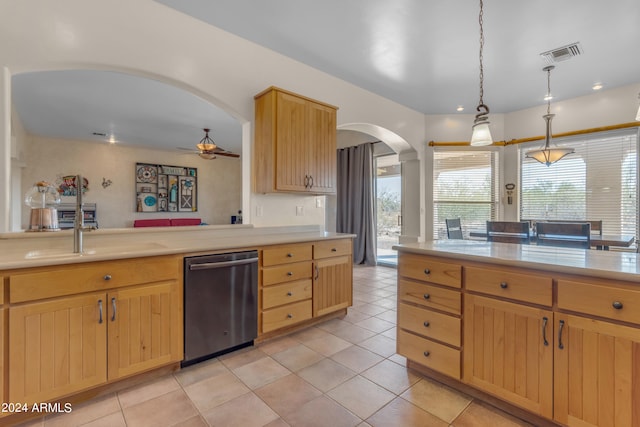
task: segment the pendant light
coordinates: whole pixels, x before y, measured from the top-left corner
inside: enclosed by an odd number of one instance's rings
[[[196,146],[199,151],[200,151],[199,156],[202,158],[209,160],[216,158],[214,151],[217,146],[211,138],[210,138],[208,134],[210,130],[205,128],[205,135]]]
[[[479,59],[480,67],[479,82],[480,80],[479,104],[476,109],[478,113],[475,118],[474,122],[472,135],[470,143],[471,146],[483,146],[490,145],[493,143],[489,127],[489,120],[488,122],[489,107],[483,103],[483,82],[484,78],[483,67],[483,48],[484,44],[483,21],[483,0],[480,0],[479,24],[480,30],[480,40]]]
[[[526,153],[526,158],[531,158],[548,166],[554,163],[568,155],[576,151],[572,148],[550,148],[550,144],[552,136],[551,127],[551,121],[555,115],[550,113],[550,105],[552,97],[550,87],[550,72],[556,67],[552,66],[548,66],[542,69],[547,72],[547,95],[544,97],[547,102],[547,114],[542,117],[546,123],[545,145],[544,145],[543,149],[530,151]]]

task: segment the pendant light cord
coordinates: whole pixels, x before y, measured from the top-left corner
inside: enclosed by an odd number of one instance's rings
[[[550,107],[551,101],[552,95],[551,97],[550,82],[550,74],[552,69],[551,67],[547,67],[547,78],[548,82],[547,99],[547,115],[550,114]]]
[[[480,33],[479,46],[480,44],[479,53],[479,58],[480,70],[479,74],[480,90],[480,95],[479,104],[484,106],[483,97],[483,82],[484,78],[483,65],[483,48],[484,44],[483,21],[483,0],[480,0],[479,24],[480,28]]]

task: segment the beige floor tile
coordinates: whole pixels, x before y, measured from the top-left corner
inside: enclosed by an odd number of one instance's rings
[[[358,416],[363,419],[366,419],[396,397],[396,395],[383,388],[369,380],[360,376],[356,376],[328,392],[327,395]]]
[[[330,390],[340,384],[356,375],[356,373],[342,365],[330,359],[324,359],[317,363],[301,370],[297,374],[312,385],[324,392]]]
[[[385,427],[414,426],[419,427],[448,427],[448,423],[427,412],[420,408],[401,398],[397,398],[377,412],[372,416],[366,420],[372,427]],[[488,427],[490,426],[478,425],[475,427]]]
[[[366,422],[363,421],[362,423],[358,424],[358,426],[356,427],[372,427],[371,425]]]
[[[248,392],[249,388],[232,373],[227,371],[219,375],[203,380],[185,387],[184,390],[195,405],[202,412]]]
[[[355,372],[361,372],[367,369],[383,360],[382,357],[370,351],[358,346],[352,346],[331,356],[332,359],[345,366]]]
[[[391,339],[395,341],[397,338],[397,328],[395,327],[381,333],[381,335]]]
[[[257,348],[253,347],[247,347],[247,348],[221,356],[219,359],[227,368],[232,370],[266,357],[268,356]]]
[[[212,359],[182,369],[174,374],[175,377],[182,386],[185,387],[199,381],[213,377],[229,371],[226,366],[216,359]]]
[[[186,420],[178,423],[170,427],[209,427],[207,423],[202,417],[201,415],[197,415]]]
[[[308,347],[317,352],[325,356],[330,356],[352,345],[353,344],[336,336],[331,334],[329,335],[311,340],[305,342],[304,344]]]
[[[416,383],[401,395],[401,397],[429,412],[441,419],[450,423],[470,404],[471,400],[469,397],[433,381],[424,378]]]
[[[334,401],[325,396],[321,396],[302,406],[300,409],[286,417],[285,420],[293,427],[354,427],[360,423],[362,420]]]
[[[363,313],[352,308],[349,308],[347,313],[344,317],[343,320],[344,320],[353,324],[368,318],[372,316],[371,315]]]
[[[406,367],[407,365],[407,361],[406,357],[402,356],[398,354],[394,354],[390,356],[387,359],[402,366]]]
[[[406,368],[388,360],[385,360],[381,362],[361,373],[362,376],[368,379],[398,395],[404,392],[412,385],[419,381],[421,377]]]
[[[357,323],[356,322],[356,326],[362,327],[368,329],[377,333],[380,333],[395,327],[395,324],[376,317],[371,317],[371,318],[363,320]]]
[[[323,393],[298,376],[292,374],[278,380],[270,384],[253,391],[277,413],[282,416],[292,413],[306,403],[322,395]]]
[[[261,427],[279,418],[277,414],[253,393],[250,392],[238,397],[210,410],[206,411],[203,416],[210,425],[215,427],[219,426],[224,427]]]
[[[44,425],[44,421],[45,417],[43,415],[42,417],[36,418],[16,424],[15,425],[14,427],[41,427]]]
[[[82,425],[82,427],[127,427],[127,425],[124,418],[123,413],[119,411],[101,418],[97,419],[93,421]]]
[[[320,324],[316,327],[330,333],[333,333],[334,331],[343,327],[350,324],[350,323],[345,321],[340,318],[334,318]]]
[[[300,344],[296,341],[297,345],[281,352],[272,355],[272,358],[292,371],[297,371],[313,364],[324,358],[324,356],[309,348],[302,344]]]
[[[377,335],[358,344],[358,345],[367,349],[384,357],[388,357],[396,353],[396,340],[386,337],[382,335]]]
[[[233,373],[248,386],[252,390],[263,386],[285,376],[290,374],[290,371],[279,363],[272,359],[270,356],[245,365],[233,370]]]
[[[118,392],[118,397],[121,407],[125,408],[159,396],[175,390],[180,389],[180,385],[173,375],[168,375],[156,380],[146,383]]]
[[[290,337],[302,343],[306,343],[308,341],[328,336],[329,334],[328,332],[323,330],[316,327],[309,327],[293,334]]]
[[[286,336],[284,337],[276,338],[259,344],[257,348],[261,351],[268,355],[272,355],[288,349],[294,346],[300,345],[298,341]]]
[[[291,426],[282,419],[283,418],[279,418],[265,425],[264,427],[289,427]]]
[[[395,292],[383,289],[375,289],[371,294],[382,298],[386,298],[395,295]],[[378,283],[385,285],[385,287],[389,285],[382,281]]]
[[[170,426],[189,419],[197,415],[197,411],[193,404],[183,390],[177,390],[139,404],[123,409],[124,416],[128,427],[148,427],[153,426],[157,427],[166,426]]]
[[[367,304],[373,303],[384,298],[381,296],[375,295],[372,293],[367,293],[359,292],[354,295],[354,300],[357,300]]]
[[[347,325],[333,332],[333,335],[343,339],[352,343],[358,343],[363,341],[376,335],[376,332],[355,325],[348,322],[343,322]]]
[[[393,310],[389,309],[391,310],[386,311],[375,316],[375,318],[378,318],[391,323],[394,325],[398,324],[397,323],[397,311]]]
[[[72,406],[72,412],[65,414],[58,414],[45,417],[44,427],[62,427],[79,426],[111,414],[121,410],[119,402],[115,394],[109,394],[109,395],[78,404]]]
[[[474,401],[467,407],[461,415],[456,418],[452,424],[455,427],[471,427],[480,426],[503,427],[532,427],[532,425],[522,420],[516,418],[500,410],[485,404],[479,403]]]
[[[359,311],[370,316],[374,316],[381,313],[388,310],[386,309],[388,308],[381,307],[377,305],[364,303],[366,304],[353,305],[353,310]]]

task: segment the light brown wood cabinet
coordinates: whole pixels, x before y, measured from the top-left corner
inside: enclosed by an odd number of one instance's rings
[[[320,316],[346,308],[352,305],[353,288],[352,283],[353,272],[352,259],[352,240],[348,239],[317,242],[314,245],[314,273],[313,296],[313,313],[314,317]]]
[[[13,402],[37,403],[51,400],[157,367],[180,361],[183,356],[182,283],[179,257],[167,256],[43,268],[17,272],[9,277],[10,294],[9,317],[9,399]],[[26,294],[23,285],[32,291]],[[146,275],[150,267],[154,272]]]
[[[284,192],[299,192],[317,194],[331,194],[336,192],[336,142],[337,108],[275,87],[271,87],[255,96],[255,154],[254,159],[255,191],[259,193]]]

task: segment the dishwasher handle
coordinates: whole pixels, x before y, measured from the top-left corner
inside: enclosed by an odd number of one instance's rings
[[[215,262],[192,264],[189,265],[189,271],[221,268],[254,263],[258,261],[257,256],[252,258],[242,259],[229,261]]]

